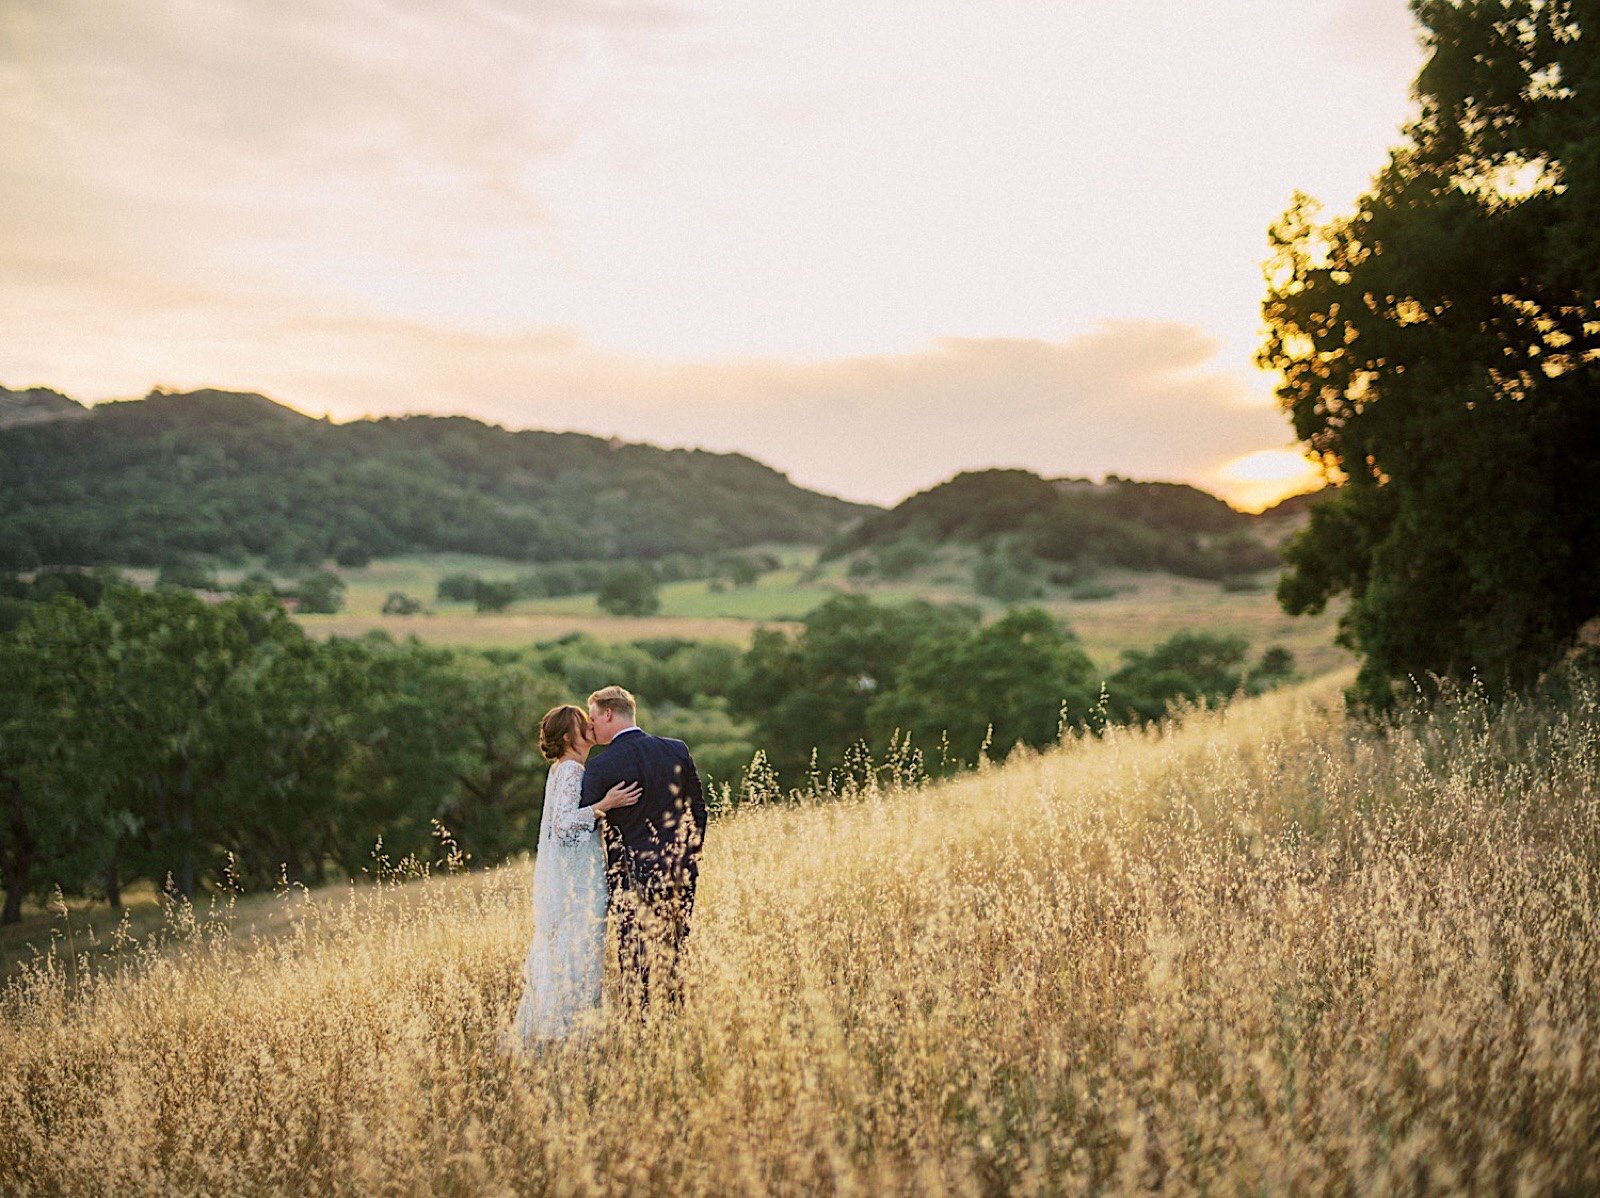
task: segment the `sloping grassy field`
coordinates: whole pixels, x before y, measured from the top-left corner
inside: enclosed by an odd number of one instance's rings
[[[685,1006],[638,1023],[614,1018],[601,1039],[533,1058],[505,1058],[495,1047],[515,1000],[528,925],[527,866],[345,894],[284,896],[282,917],[253,938],[211,919],[96,968],[38,967],[6,992],[0,1035],[0,1177],[12,1194],[393,1194],[1452,1193],[1595,1193],[1600,1179],[1600,706],[1589,694],[1554,712],[1519,707],[1493,719],[1471,699],[1386,737],[1348,726],[1328,681],[1192,716],[1178,729],[1117,732],[930,789],[891,787],[815,804],[747,808],[712,825]]]

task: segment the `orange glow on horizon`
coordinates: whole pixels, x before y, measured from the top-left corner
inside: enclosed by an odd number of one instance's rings
[[[1325,481],[1315,462],[1301,453],[1293,450],[1270,449],[1251,452],[1230,460],[1215,473],[1216,490],[1231,503],[1245,511],[1259,512],[1292,495],[1319,488]]]

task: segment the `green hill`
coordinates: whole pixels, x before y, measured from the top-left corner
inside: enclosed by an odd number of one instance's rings
[[[74,419],[0,425],[0,568],[27,569],[39,564],[162,563],[197,554],[238,561],[255,554],[286,561],[313,561],[336,553],[358,559],[410,552],[464,552],[527,560],[663,556],[758,544],[823,542],[869,508],[799,488],[777,471],[743,455],[659,448],[577,434],[510,430],[462,417],[410,416],[336,424],[303,415],[258,394],[207,390],[98,405]]]
[[[33,388],[19,391],[0,386],[0,429],[81,416],[87,412],[81,404],[58,392],[47,388]]]
[[[1028,471],[1011,469],[962,473],[947,482],[913,496],[887,511],[873,513],[832,541],[825,554],[831,559],[857,553],[887,555],[911,546],[971,545],[1013,561],[1046,563],[1085,576],[1102,567],[1163,571],[1194,578],[1217,578],[1269,568],[1278,562],[1260,518],[1235,510],[1211,494],[1184,484],[1135,481],[1112,476],[1102,483],[1072,479],[1046,479]]]

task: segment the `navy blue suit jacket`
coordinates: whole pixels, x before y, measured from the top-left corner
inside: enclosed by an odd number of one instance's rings
[[[670,882],[693,887],[698,875],[698,861],[706,827],[706,810],[701,781],[686,743],[637,731],[628,731],[617,736],[599,757],[585,767],[579,807],[593,806],[618,782],[638,782],[644,790],[637,804],[606,813],[608,857],[623,867],[632,882]]]

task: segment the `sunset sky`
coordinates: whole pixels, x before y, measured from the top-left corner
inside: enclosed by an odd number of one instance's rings
[[[753,453],[809,487],[886,503],[968,468],[1011,464],[1054,474],[1190,480],[1248,506],[1305,485],[1266,377],[1254,368],[1267,226],[1299,188],[1346,208],[1397,139],[1421,53],[1403,0],[798,0],[0,0],[0,384],[52,386],[87,401],[204,386],[260,391],[313,414],[466,413],[496,422]]]

